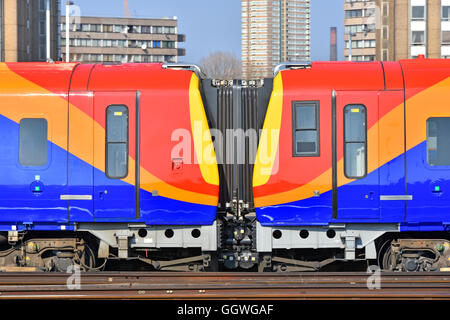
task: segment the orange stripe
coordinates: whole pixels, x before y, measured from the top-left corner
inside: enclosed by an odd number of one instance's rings
[[[0,63],[0,113],[18,124],[22,118],[45,118],[48,123],[48,136],[49,140],[63,149],[67,149],[67,101],[64,99],[67,95],[59,95],[46,90],[10,71],[6,64]]]

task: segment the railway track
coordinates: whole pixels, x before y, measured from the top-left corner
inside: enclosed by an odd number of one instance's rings
[[[374,300],[389,299],[450,299],[450,273],[382,273],[378,280],[365,273],[293,273],[271,274],[243,273],[171,273],[117,272],[115,273],[81,273],[79,278],[75,275],[60,273],[0,273],[0,300],[11,299],[154,299],[170,300],[193,299],[323,299],[329,300],[352,299]],[[368,280],[370,285],[372,289],[368,289]]]

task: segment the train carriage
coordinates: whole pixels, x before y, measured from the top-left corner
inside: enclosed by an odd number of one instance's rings
[[[413,60],[358,63],[344,62],[287,63],[276,67],[274,79],[242,80],[204,78],[198,68],[190,65],[154,64],[2,63],[0,71],[0,268],[29,268],[48,271],[64,271],[74,263],[86,270],[137,268],[183,271],[243,269],[265,271],[348,270],[349,262],[374,263],[385,269],[401,271],[431,271],[449,267],[450,183],[450,114],[448,106],[450,95],[450,64],[444,60],[430,60],[421,58]]]
[[[259,236],[272,241],[258,242],[259,251],[270,252],[275,249],[298,248],[341,248],[345,250],[344,260],[356,259],[358,254],[366,259],[375,259],[381,255],[378,239],[404,238],[406,231],[416,231],[415,237],[431,236],[425,232],[438,231],[443,233],[432,235],[446,237],[450,215],[448,204],[450,196],[446,191],[450,175],[447,149],[450,91],[448,86],[449,66],[447,61],[419,59],[396,62],[332,63],[321,62],[295,66],[296,70],[289,69],[279,72],[274,83],[274,90],[264,125],[264,130],[279,132],[267,145],[260,144],[258,152],[272,154],[270,161],[256,163],[253,184]],[[419,268],[420,245],[415,243],[416,260],[411,265],[414,270]],[[429,240],[429,247],[441,246],[438,240]],[[404,247],[405,252],[412,248]]]
[[[128,248],[195,247],[214,252],[216,231],[214,227],[219,193],[218,170],[196,73],[189,70],[164,69],[161,64],[125,65],[90,65],[55,63],[7,63],[0,65],[0,115],[1,122],[0,201],[0,230],[9,232],[10,244],[19,241],[23,232],[73,231],[91,233],[100,239],[100,248],[117,247],[117,257],[128,258]],[[209,146],[211,162],[196,161]],[[201,135],[201,139],[194,139],[194,126]],[[62,240],[56,243],[56,247],[66,244]],[[101,255],[108,258],[108,249]]]

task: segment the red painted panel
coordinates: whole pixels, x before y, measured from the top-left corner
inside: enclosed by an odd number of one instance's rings
[[[91,75],[89,83],[89,90],[94,91],[107,91],[130,90],[142,90],[147,89],[168,91],[167,95],[178,90],[186,90],[186,83],[189,83],[192,75],[192,71],[169,70],[163,69],[161,64],[149,64],[143,63],[141,64],[102,65],[96,66]]]
[[[182,90],[169,90],[170,86],[165,90],[147,90],[142,92],[141,97],[141,166],[163,181],[179,188],[196,192],[213,195],[217,195],[217,188],[205,183],[204,179],[201,173],[199,165],[194,162],[194,156],[195,152],[193,140],[189,107],[189,86],[190,82],[185,82],[185,88]],[[190,163],[183,163],[182,169],[177,171],[173,170],[172,161],[175,158],[182,158],[184,154],[172,154],[174,149],[182,140],[178,140],[177,132],[182,132],[186,133],[185,139],[187,148],[183,151],[189,154]]]
[[[383,62],[382,61],[384,70],[386,86],[385,90],[402,90],[404,89],[403,80],[403,76],[401,67],[400,63],[396,62]]]
[[[382,67],[380,62],[363,62],[359,63],[349,62],[312,62],[312,68],[306,69],[283,71],[283,79],[288,83],[295,83],[294,88],[312,89],[345,90],[380,90],[384,89],[384,79]]]
[[[404,72],[405,81],[405,85],[410,95],[416,94],[420,91],[429,87],[447,78],[450,73],[450,65],[448,60],[442,59],[425,59],[406,60],[401,60],[400,62]]]
[[[277,193],[294,189],[310,182],[326,171],[331,167],[331,130],[332,126],[331,121],[331,91],[321,90],[310,90],[306,91],[298,90],[292,90],[296,84],[289,81],[293,79],[288,77],[283,83],[286,92],[283,98],[283,107],[280,133],[278,165],[279,170],[271,176],[267,184],[254,188],[254,193],[255,197],[263,196],[268,194]],[[293,108],[292,103],[295,101],[320,101],[320,157],[293,157],[293,123],[292,112]],[[285,79],[284,75],[288,72],[283,72],[283,79]],[[331,179],[329,182],[331,186]]]
[[[71,91],[86,91],[88,87],[89,79],[91,73],[93,68],[96,66],[92,64],[79,64],[75,69],[72,77],[71,84]]]

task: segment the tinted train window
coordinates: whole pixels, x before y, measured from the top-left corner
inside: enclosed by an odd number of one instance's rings
[[[128,107],[120,105],[116,105],[114,106],[109,106],[106,110],[106,167],[106,174],[108,178],[115,179],[120,179],[125,178],[128,174]]]
[[[366,152],[367,148],[367,114],[365,106],[361,105],[349,105],[344,108],[344,164],[346,177],[352,179],[356,179],[365,177],[367,173],[367,156]]]
[[[293,139],[294,143],[293,149],[294,156],[319,156],[320,152],[319,137],[319,102],[294,102],[293,107],[293,119],[294,135]]]
[[[19,137],[19,163],[24,166],[44,166],[47,162],[47,129],[48,125],[46,119],[38,118],[29,118],[20,120]]]
[[[449,166],[450,164],[450,118],[445,118],[429,118],[427,121],[427,160],[429,165],[436,166]]]

